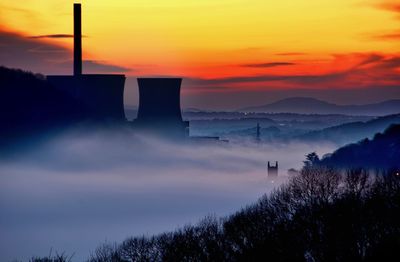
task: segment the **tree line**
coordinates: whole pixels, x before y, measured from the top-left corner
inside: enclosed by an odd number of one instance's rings
[[[250,205],[227,217],[218,219],[214,216],[208,216],[195,225],[188,225],[174,231],[152,236],[140,236],[129,238],[119,244],[102,244],[91,255],[87,262],[167,261],[320,261],[397,261],[400,257],[400,176],[397,170],[371,172],[362,168],[340,171],[327,167],[313,164],[312,158],[309,154],[302,170],[287,183],[269,194],[262,197],[257,203]]]

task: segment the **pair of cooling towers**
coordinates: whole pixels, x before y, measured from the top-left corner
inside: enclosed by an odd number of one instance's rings
[[[47,76],[47,79],[54,87],[71,96],[82,104],[87,110],[89,118],[96,121],[109,121],[126,122],[123,99],[124,93],[125,75],[119,74],[82,74],[82,55],[81,4],[74,4],[74,44],[73,75],[57,75]],[[131,123],[135,128],[149,130],[167,132],[182,136],[187,136],[188,122],[182,120],[180,104],[180,89],[182,78],[138,78],[139,94],[139,106],[137,118]]]

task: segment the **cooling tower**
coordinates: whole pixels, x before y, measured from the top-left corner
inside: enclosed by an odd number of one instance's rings
[[[134,122],[135,127],[151,132],[171,136],[184,137],[188,135],[188,122],[182,120],[180,101],[180,90],[182,79],[180,78],[138,78],[139,94],[139,104],[138,115]]]
[[[92,120],[107,120],[126,121],[125,117],[123,101],[124,88],[125,80],[125,76],[121,74],[82,74],[82,59],[81,4],[74,4],[74,62],[73,69],[74,75],[70,76],[66,75],[47,76],[47,80],[56,88],[76,99],[86,109],[85,116]]]

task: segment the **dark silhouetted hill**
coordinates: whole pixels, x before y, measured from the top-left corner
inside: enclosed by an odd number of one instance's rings
[[[272,103],[259,106],[249,107],[240,109],[237,111],[246,112],[256,112],[279,113],[288,113],[311,114],[333,114],[356,115],[366,115],[379,116],[400,113],[400,100],[390,100],[372,104],[358,105],[339,105],[312,98],[304,97],[294,97],[285,99]]]
[[[390,115],[378,118],[364,122],[356,122],[348,123],[315,131],[309,132],[303,135],[298,136],[295,138],[304,141],[328,141],[333,142],[339,144],[345,144],[360,140],[364,138],[372,137],[375,134],[384,130],[392,124],[400,124],[400,113],[395,115]]]
[[[0,134],[0,142],[10,141],[23,137],[46,131],[50,129],[63,126],[84,118],[85,116],[85,111],[79,103],[70,97],[54,88],[46,81],[45,77],[41,75],[14,69],[9,69],[4,67],[0,67],[0,121],[1,125]]]
[[[378,133],[371,139],[364,139],[357,143],[347,145],[340,148],[331,154],[324,157],[321,161],[322,164],[330,166],[345,168],[362,167],[376,169],[383,169],[400,168],[400,124],[393,124],[382,133]]]

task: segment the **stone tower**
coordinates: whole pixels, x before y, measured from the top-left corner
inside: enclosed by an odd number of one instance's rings
[[[278,162],[277,160],[275,166],[272,166],[270,163],[270,161],[268,161],[268,177],[277,177],[278,175]]]

